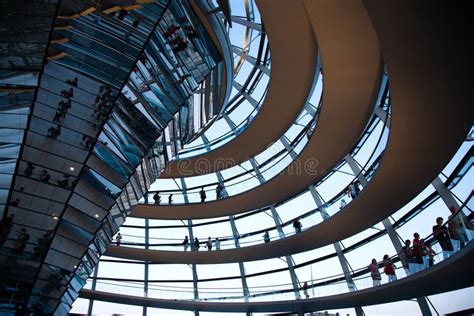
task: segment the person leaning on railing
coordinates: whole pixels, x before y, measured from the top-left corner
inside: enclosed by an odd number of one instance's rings
[[[459,241],[460,245],[460,249],[462,249],[466,243],[470,240],[470,236],[467,235],[472,233],[470,231],[474,230],[474,226],[468,220],[465,214],[461,211],[455,206],[450,206],[450,210],[452,214],[449,216],[448,220],[450,220],[448,227],[451,238]]]
[[[411,245],[411,241],[407,239],[404,244],[399,253],[400,257],[401,260],[403,264],[403,268],[404,268],[407,275],[411,274],[412,271],[410,269],[410,264],[413,264],[414,261],[413,252]]]
[[[373,281],[373,286],[379,286],[381,283],[381,277],[376,259],[375,258],[371,260],[371,262],[368,267],[370,271],[371,277]]]
[[[433,231],[433,235],[440,245],[443,251],[443,258],[445,259],[449,257],[453,251],[454,250],[449,233],[448,229],[444,226],[442,225],[443,223],[443,218],[439,216],[436,220],[436,225],[434,225],[432,229]]]
[[[395,267],[390,258],[388,254],[387,254],[383,256],[384,273],[387,275],[389,283],[397,280],[397,277],[395,271]]]

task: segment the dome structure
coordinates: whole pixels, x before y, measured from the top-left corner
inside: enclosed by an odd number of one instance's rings
[[[319,315],[335,314],[378,315],[393,313],[433,315],[472,310],[474,239],[472,63],[467,30],[472,16],[465,3],[450,4],[442,1],[306,0],[205,1],[133,0],[114,1],[28,0],[2,4],[0,74],[1,178],[0,315],[128,314],[133,315],[255,315],[288,313]]]

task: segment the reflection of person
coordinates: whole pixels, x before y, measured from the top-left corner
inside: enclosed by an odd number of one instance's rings
[[[29,240],[30,236],[25,228],[21,228],[21,229],[18,234],[18,236],[16,240],[13,248],[13,252],[20,254],[23,252],[26,246],[26,242]]]
[[[61,288],[61,281],[64,279],[59,275],[55,274],[51,274],[46,278],[47,284],[41,289],[42,293],[47,294],[51,293],[54,290],[59,291]]]
[[[20,202],[20,199],[16,198],[18,199],[14,199],[16,200],[10,202],[10,204],[11,206],[18,207]]]
[[[41,238],[38,238],[37,242],[37,246],[34,249],[34,255],[35,257],[39,257],[43,255],[47,250],[53,231],[51,230],[49,230],[45,232]]]
[[[214,243],[215,245],[216,250],[220,250],[220,240],[217,238],[216,238]]]
[[[35,169],[35,167],[32,163],[28,162],[27,163],[27,167],[25,169],[24,173],[27,177],[31,177],[32,174],[34,169]]]
[[[49,182],[50,178],[50,176],[48,172],[44,169],[43,169],[39,176],[40,181],[47,182]]]
[[[79,86],[78,85],[78,78],[76,77],[72,80],[68,79],[67,81],[66,79],[66,83],[71,85],[75,87]]]
[[[59,186],[66,188],[69,188],[70,175],[64,174],[62,180],[58,180],[57,182]]]
[[[61,133],[61,127],[60,125],[56,125],[56,127],[52,126],[48,129],[47,133],[47,137],[54,139],[58,139],[57,138]]]
[[[14,214],[10,214],[5,220],[0,223],[0,246],[1,248],[6,240],[7,240],[8,236],[10,233],[13,226],[14,216]]]

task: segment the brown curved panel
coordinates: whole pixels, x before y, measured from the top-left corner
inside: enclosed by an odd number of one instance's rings
[[[289,165],[286,171],[260,186],[235,196],[221,200],[198,204],[156,206],[152,205],[137,205],[131,215],[136,217],[170,219],[208,218],[240,213],[275,203],[295,195],[322,177],[338,163],[350,151],[363,131],[373,110],[383,66],[377,39],[373,26],[361,1],[350,1],[346,2],[328,1],[322,10],[307,10],[319,44],[324,74],[322,107],[318,124],[308,144],[296,161]],[[272,49],[272,57],[276,53]],[[274,125],[268,124],[269,129]]]
[[[470,88],[474,82],[470,66],[471,56],[462,39],[465,22],[454,13],[449,14],[440,6],[417,8],[418,3],[405,2],[384,6],[375,1],[365,1],[377,31],[390,75],[392,106],[391,132],[385,155],[375,177],[353,202],[329,219],[299,234],[277,241],[241,249],[223,250],[219,252],[185,254],[180,260],[173,254],[162,255],[161,251],[147,255],[164,260],[178,262],[212,263],[225,262],[242,262],[276,257],[305,251],[330,244],[353,235],[383,220],[406,204],[431,183],[453,156],[466,137],[472,125],[473,111],[473,96]],[[450,22],[451,29],[442,24],[432,23],[442,17]],[[423,20],[418,14],[421,8],[425,14]],[[437,36],[425,36],[425,34],[434,34]]]
[[[295,120],[303,107],[310,91],[316,71],[317,55],[318,51],[315,39],[303,5],[302,1],[268,0],[257,1],[268,38],[272,65],[268,91],[261,109],[249,127],[237,137],[223,146],[204,154],[187,159],[171,161],[160,175],[161,178],[172,178],[210,173],[239,164],[261,152],[280,137],[291,125]],[[231,162],[226,164],[218,163],[221,159]]]

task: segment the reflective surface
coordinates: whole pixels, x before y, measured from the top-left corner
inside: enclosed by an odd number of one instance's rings
[[[156,177],[158,166],[152,165],[147,157],[149,150],[171,120],[179,119],[181,107],[189,107],[191,91],[207,76],[220,60],[215,48],[201,43],[207,34],[198,39],[191,34],[195,31],[191,25],[199,26],[199,22],[192,14],[176,4],[170,6],[166,0],[142,5],[118,7],[91,7],[81,2],[64,2],[57,16],[36,94],[29,97],[8,91],[4,98],[7,127],[20,129],[28,126],[8,208],[2,223],[10,223],[7,233],[2,228],[3,262],[8,270],[13,264],[21,266],[30,274],[1,295],[8,298],[8,304],[2,306],[3,310],[26,309],[30,311],[61,314],[67,311],[123,220],[121,214],[126,212],[122,199],[137,200]],[[136,92],[132,98],[130,90],[144,74],[152,88],[148,98],[155,98],[155,108],[142,104],[146,91]],[[20,116],[20,97],[35,102],[30,118]],[[185,75],[187,80],[170,82],[166,72]],[[23,143],[22,134],[12,135],[10,143]],[[177,24],[180,31],[167,37],[162,35]],[[8,180],[5,176],[3,204],[7,204]],[[151,83],[150,68],[155,72],[156,83]],[[175,43],[179,38],[187,44],[180,47]],[[7,274],[5,278],[15,280],[20,276]],[[10,76],[8,81],[17,83],[21,79]],[[160,54],[154,54],[154,47],[159,47]],[[160,106],[168,112],[160,114]],[[11,158],[16,154],[9,149]]]

